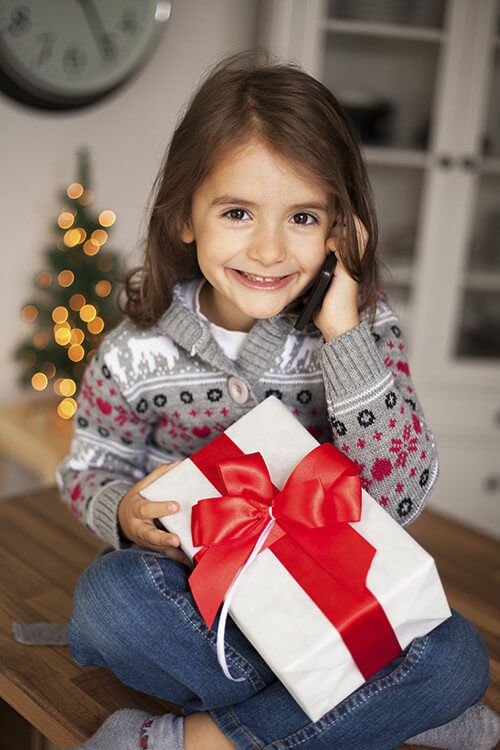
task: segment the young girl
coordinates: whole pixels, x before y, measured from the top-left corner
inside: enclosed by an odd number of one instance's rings
[[[399,322],[379,284],[376,216],[359,140],[333,94],[294,64],[272,64],[265,49],[242,52],[216,64],[198,90],[177,127],[156,180],[143,266],[126,276],[125,320],[107,335],[86,370],[79,395],[71,453],[58,467],[57,479],[63,500],[89,529],[114,547],[85,570],[76,587],[69,636],[70,651],[79,665],[107,665],[126,685],[182,706],[182,715],[152,716],[132,709],[115,712],[82,748],[146,748],[150,750],[264,750],[332,748],[390,750],[406,740],[444,748],[492,748],[499,732],[496,715],[479,702],[489,682],[488,656],[478,631],[458,612],[424,637],[415,638],[399,657],[316,722],[311,722],[229,617],[226,632],[226,657],[234,682],[225,677],[216,657],[217,618],[210,632],[198,612],[189,589],[190,561],[179,548],[179,539],[155,520],[177,511],[175,497],[151,503],[139,491],[201,447],[272,393],[320,442],[331,441],[357,464],[363,486],[400,525],[407,526],[420,514],[439,474],[436,446],[412,382]],[[324,301],[304,331],[294,329],[303,294],[316,277],[328,252],[334,252],[339,262]]]

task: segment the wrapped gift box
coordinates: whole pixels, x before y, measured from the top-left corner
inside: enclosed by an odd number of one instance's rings
[[[433,559],[360,485],[353,463],[331,443],[321,445],[275,396],[270,396],[191,456],[140,492],[148,500],[178,499],[182,510],[160,519],[165,527],[179,536],[183,551],[197,563],[189,581],[197,571],[207,578],[198,580],[198,593],[204,597],[216,596],[211,587],[226,575],[221,568],[206,575],[221,549],[229,562],[228,549],[235,542],[225,540],[219,550],[207,545],[194,546],[192,532],[203,519],[198,509],[234,493],[223,486],[220,460],[230,467],[235,459],[253,462],[254,471],[262,460],[276,495],[286,498],[280,505],[273,503],[275,520],[262,549],[241,572],[230,601],[229,614],[312,721],[316,721],[396,657],[415,637],[424,635],[452,616]],[[313,516],[330,521],[320,529],[311,528],[311,519],[302,527],[286,513],[305,512],[313,493],[315,498]],[[224,583],[225,591],[253,549],[256,539],[254,530],[250,545],[237,552],[243,556]],[[325,481],[332,473],[326,466],[338,460],[343,468],[334,484]],[[352,513],[356,493],[360,497],[357,520],[343,520],[343,513]],[[258,525],[258,533],[269,526],[270,516],[266,511]],[[209,628],[221,601],[216,601],[206,621]],[[299,473],[310,484],[289,484]],[[330,510],[338,502],[338,516],[332,526]],[[321,505],[317,492],[326,491]],[[255,520],[256,504],[249,506]],[[236,472],[233,479],[247,481]],[[241,533],[235,547],[241,546]],[[362,558],[367,566],[363,574]]]

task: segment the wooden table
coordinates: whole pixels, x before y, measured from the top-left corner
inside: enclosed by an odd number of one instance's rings
[[[111,712],[123,707],[138,707],[157,715],[169,710],[179,714],[179,707],[142,694],[124,685],[106,668],[80,667],[74,663],[67,647],[24,646],[14,640],[11,628],[12,619],[22,622],[49,621],[68,621],[71,611],[73,589],[79,575],[95,557],[102,543],[77,522],[60,500],[53,487],[0,501],[0,697],[59,748],[68,748],[87,739]],[[409,533],[434,556],[450,604],[473,622],[480,630],[490,654],[491,682],[484,701],[500,711],[500,609],[493,592],[500,577],[500,543],[426,509],[408,529]],[[15,741],[4,747],[20,749]]]
[[[140,708],[156,714],[180,710],[176,706],[142,694],[124,685],[109,670],[98,667],[79,667],[74,662],[67,647],[29,646],[16,643],[11,630],[13,620],[23,622],[55,622],[68,621],[71,613],[73,589],[80,574],[96,556],[104,544],[77,522],[60,500],[55,487],[0,501],[0,697],[44,736],[61,749],[79,744],[93,734],[111,712],[126,707]],[[9,747],[19,749],[19,745],[13,742]]]
[[[60,460],[69,452],[73,427],[72,420],[63,420],[56,412],[58,400],[44,398],[11,405],[0,405],[0,486],[4,485],[6,460],[11,460],[35,474],[43,486],[50,486],[54,484],[55,469]]]

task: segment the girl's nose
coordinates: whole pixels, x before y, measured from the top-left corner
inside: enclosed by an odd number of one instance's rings
[[[272,269],[285,261],[287,257],[286,243],[273,232],[262,233],[259,237],[254,238],[247,250],[247,256],[254,261],[255,266],[254,270],[260,267],[263,271],[268,268]]]

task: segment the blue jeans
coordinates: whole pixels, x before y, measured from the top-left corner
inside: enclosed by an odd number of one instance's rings
[[[425,636],[415,638],[399,656],[317,721],[312,723],[229,616],[226,625],[226,657],[229,670],[234,677],[245,677],[242,682],[234,682],[224,676],[216,656],[216,634],[219,614],[210,632],[199,614],[188,586],[188,568],[166,556],[135,546],[128,549],[109,552],[95,560],[82,575],[76,586],[69,630],[70,651],[78,665],[105,665],[124,683],[144,693],[182,705],[183,716],[206,710],[226,736],[241,750],[317,750],[392,750],[404,741],[425,730],[449,722],[482,698],[487,689],[490,675],[487,651],[479,633],[469,620],[453,609],[451,617]]]

